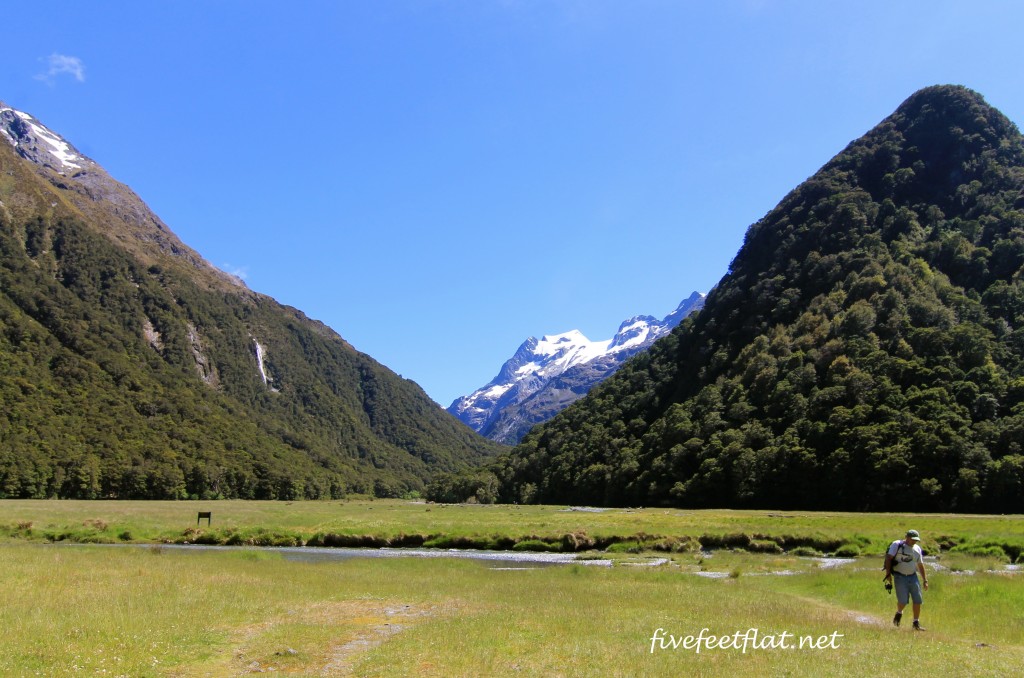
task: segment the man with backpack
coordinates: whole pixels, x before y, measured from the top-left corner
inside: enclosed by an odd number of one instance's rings
[[[923,552],[918,544],[920,537],[918,530],[908,530],[905,539],[894,541],[887,550],[884,567],[886,572],[885,583],[894,583],[897,597],[897,611],[893,619],[894,626],[900,626],[903,610],[911,599],[913,600],[914,630],[919,631],[925,630],[920,624],[920,612],[923,601],[922,590],[922,582],[924,590],[928,589],[927,577],[923,563]]]

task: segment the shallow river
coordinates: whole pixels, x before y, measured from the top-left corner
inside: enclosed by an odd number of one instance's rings
[[[156,550],[192,552],[240,551],[278,553],[286,559],[301,562],[317,562],[334,561],[355,558],[454,558],[487,561],[502,569],[530,569],[534,567],[566,564],[611,567],[613,561],[602,559],[581,559],[576,554],[474,550],[468,549],[357,548],[291,547],[265,547],[186,544],[105,544],[100,546],[115,548],[146,548]],[[66,546],[83,546],[78,544],[69,544]]]

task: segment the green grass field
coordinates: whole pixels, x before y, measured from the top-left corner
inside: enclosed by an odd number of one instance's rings
[[[932,567],[923,620],[929,631],[920,633],[890,625],[895,600],[881,588],[880,555],[873,553],[832,568],[813,558],[726,549],[655,554],[665,560],[659,567],[631,566],[651,554],[614,553],[612,568],[578,564],[508,570],[502,564],[444,559],[361,559],[311,563],[290,561],[271,549],[185,553],[155,545],[136,548],[41,543],[48,530],[84,541],[131,531],[133,541],[156,541],[194,528],[196,510],[213,510],[213,529],[237,529],[252,534],[415,534],[557,536],[569,533],[604,535],[859,535],[868,550],[899,536],[907,526],[964,543],[1020,541],[1021,517],[771,513],[722,511],[688,512],[654,510],[591,513],[547,507],[444,507],[398,502],[296,503],[0,502],[0,584],[5,595],[0,615],[4,636],[0,675],[227,676],[272,671],[284,675],[451,676],[663,676],[864,675],[912,656],[915,670],[955,675],[1015,675],[1024,660],[1024,574],[1006,571],[1006,557],[948,551]],[[702,633],[719,637],[757,634],[762,647],[672,648],[671,641]]]

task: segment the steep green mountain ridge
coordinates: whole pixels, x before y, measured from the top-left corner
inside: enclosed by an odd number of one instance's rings
[[[338,497],[354,491],[392,497],[419,488],[435,470],[455,471],[493,454],[497,446],[471,432],[431,401],[421,389],[350,346],[330,328],[245,287],[185,246],[131,191],[28,116],[0,105],[5,140],[0,140],[0,497],[66,497],[175,498],[180,497],[305,498]]]
[[[895,113],[846,148],[751,228],[728,273],[708,296],[704,310],[550,422],[535,429],[494,468],[504,500],[615,505],[653,505],[872,510],[932,510],[1024,512],[1024,144],[1017,128],[976,93],[962,87],[937,86],[914,93]]]

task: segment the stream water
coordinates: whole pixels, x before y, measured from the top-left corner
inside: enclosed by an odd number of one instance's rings
[[[599,567],[613,567],[613,561],[570,553],[517,552],[464,549],[369,548],[325,547],[273,547],[190,544],[89,544],[110,548],[144,548],[159,551],[176,551],[200,554],[226,551],[275,553],[290,561],[311,563],[336,561],[357,558],[376,558],[465,559],[488,562],[493,570],[525,570],[551,566],[571,564]],[[817,561],[816,568],[823,569],[854,566],[858,559],[818,557],[808,559]],[[617,561],[617,565],[654,567],[668,563],[667,559],[650,557],[627,561]],[[974,576],[974,570],[952,570],[936,562],[935,558],[926,558],[926,563],[932,569],[960,576]],[[782,570],[766,572],[748,572],[745,576],[783,576],[799,574],[799,571]],[[689,571],[693,575],[711,578],[728,578],[730,573],[722,571]],[[1006,565],[1000,572],[1020,575],[1024,570],[1022,565]],[[58,546],[88,546],[85,544],[62,544]],[[873,569],[861,566],[862,570]]]
[[[535,567],[571,564],[611,567],[613,561],[604,559],[580,558],[577,554],[474,550],[468,549],[359,548],[287,547],[267,547],[190,544],[102,544],[101,546],[113,548],[145,548],[159,550],[199,553],[208,552],[241,551],[275,553],[288,560],[300,562],[324,562],[358,558],[450,558],[486,561],[494,564],[496,569],[531,569]]]

